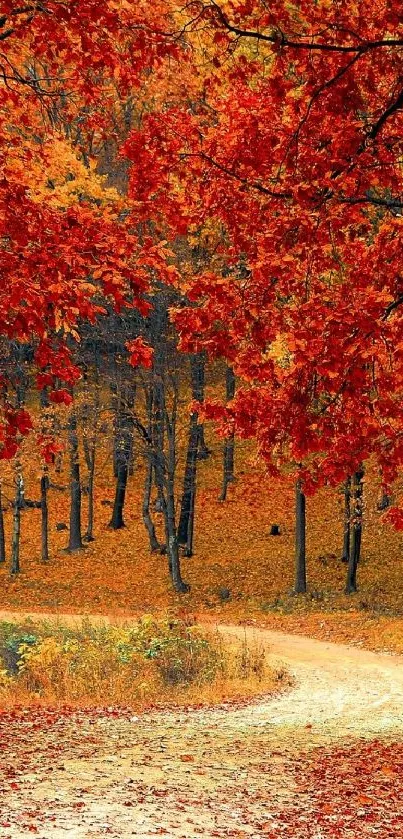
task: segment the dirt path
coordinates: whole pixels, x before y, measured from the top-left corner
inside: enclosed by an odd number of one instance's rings
[[[86,839],[104,836],[149,838],[161,835],[191,839],[198,837],[288,837],[286,819],[300,793],[300,776],[304,760],[315,760],[315,752],[357,739],[381,738],[403,740],[403,658],[251,627],[219,627],[229,643],[256,639],[269,648],[274,661],[284,663],[295,677],[295,688],[278,698],[260,700],[246,707],[148,714],[140,717],[113,719],[95,715],[92,720],[73,719],[43,732],[27,719],[24,727],[25,757],[22,762],[12,738],[2,750],[2,765],[13,769],[3,786],[0,828],[0,839],[21,839],[35,834],[40,839],[59,839],[66,836]],[[329,836],[307,822],[304,838]],[[333,834],[339,836],[376,835],[357,831]],[[394,835],[378,833],[379,839]]]

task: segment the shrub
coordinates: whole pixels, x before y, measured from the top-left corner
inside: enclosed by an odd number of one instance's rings
[[[230,683],[251,683],[258,685],[267,677],[266,658],[264,649],[249,646],[246,642],[230,651],[225,650],[218,635],[204,632],[201,628],[179,619],[157,619],[147,614],[135,624],[121,627],[106,625],[94,625],[87,621],[74,628],[55,623],[17,625],[0,623],[0,697],[4,702],[33,701],[68,704],[115,704],[134,705],[172,701],[179,695],[198,698],[203,694],[211,698],[224,698],[227,692],[231,694]],[[242,692],[237,688],[236,696]]]
[[[40,624],[32,630],[25,626],[18,627],[2,623],[0,631],[0,692],[9,691],[11,687],[37,697],[46,698],[50,701],[97,701],[129,703],[148,696],[156,697],[166,689],[213,680],[222,666],[220,650],[214,639],[207,639],[198,628],[177,620],[157,620],[148,615],[134,625],[122,627],[95,626],[86,621],[77,629],[55,624]]]

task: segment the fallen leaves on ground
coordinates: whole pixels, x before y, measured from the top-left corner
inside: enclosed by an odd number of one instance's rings
[[[215,442],[210,460],[199,464],[199,483],[196,508],[195,556],[182,560],[184,578],[192,585],[190,594],[179,596],[172,591],[165,556],[150,553],[141,514],[143,472],[140,466],[130,481],[125,511],[125,528],[115,532],[108,528],[115,485],[109,480],[110,464],[99,471],[96,484],[95,541],[78,553],[66,554],[67,533],[56,529],[56,525],[69,520],[69,497],[66,474],[56,480],[66,486],[65,492],[51,491],[49,505],[51,559],[46,569],[40,559],[40,512],[31,508],[22,514],[21,575],[12,578],[7,567],[0,569],[0,609],[63,613],[102,613],[115,618],[152,612],[191,612],[201,617],[222,622],[255,620],[259,624],[341,640],[360,641],[375,649],[403,650],[403,577],[401,571],[403,536],[382,523],[376,508],[378,488],[375,475],[368,470],[363,555],[359,570],[359,593],[349,597],[343,594],[346,569],[340,558],[343,498],[339,492],[327,489],[308,501],[308,595],[296,597],[292,594],[294,567],[294,489],[287,480],[268,479],[251,460],[249,445],[238,445],[237,483],[230,488],[228,503],[217,502],[221,477],[221,447]],[[26,497],[36,497],[38,478],[35,464],[29,463],[26,472]],[[271,523],[279,523],[281,536],[270,536]],[[11,511],[5,514],[8,540],[10,536]],[[156,513],[157,526],[161,528],[161,515]]]
[[[200,718],[195,720],[196,739],[185,715],[132,717],[129,710],[103,709],[77,712],[67,708],[58,712],[44,709],[27,714],[22,711],[0,715],[2,750],[1,786],[2,808],[0,836],[12,838],[29,829],[40,834],[74,825],[77,836],[167,835],[174,837],[266,837],[272,839],[356,839],[357,835],[370,839],[401,839],[403,822],[403,742],[350,740],[335,746],[310,746],[310,732],[294,741],[285,731],[275,733],[269,729],[233,732],[213,725],[200,725]],[[188,751],[180,751],[187,743]]]

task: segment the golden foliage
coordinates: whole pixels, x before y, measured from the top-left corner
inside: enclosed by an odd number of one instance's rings
[[[31,168],[27,167],[27,155],[26,148],[20,145],[13,146],[8,153],[7,168],[19,182],[27,187],[30,197],[36,202],[43,202],[57,209],[65,209],[75,204],[81,199],[101,205],[113,207],[117,211],[124,201],[115,189],[106,185],[106,176],[99,175],[96,170],[97,162],[89,157],[86,164],[81,154],[61,134],[53,133],[38,147],[33,146],[31,152]],[[44,168],[44,158],[47,164]]]

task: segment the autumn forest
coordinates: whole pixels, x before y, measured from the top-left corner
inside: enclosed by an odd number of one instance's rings
[[[251,837],[317,839],[401,836],[403,744],[403,273],[403,16],[399,0],[255,0],[44,0],[24,3],[0,0],[0,320],[0,751],[0,839],[84,837]]]

